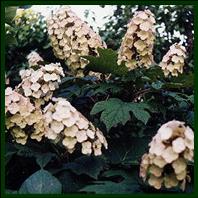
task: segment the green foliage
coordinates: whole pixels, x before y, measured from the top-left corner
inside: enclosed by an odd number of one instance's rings
[[[138,165],[142,155],[147,151],[147,146],[149,142],[149,138],[147,137],[129,137],[131,138],[127,138],[123,139],[124,138],[114,139],[110,140],[110,143],[109,148],[105,153],[105,157],[107,161],[111,164],[116,165]],[[133,144],[130,143],[133,142]]]
[[[128,172],[123,170],[110,170],[103,173],[104,180],[100,181],[96,181],[89,185],[88,185],[81,189],[82,192],[86,192],[102,194],[127,194],[137,192],[140,190],[140,186],[138,182],[138,178],[136,174],[135,176],[135,171]],[[112,181],[109,179],[113,177],[117,177],[117,180],[119,181]]]
[[[102,101],[95,104],[91,112],[92,115],[102,112],[101,115],[100,120],[106,125],[108,132],[112,127],[116,127],[120,122],[123,125],[125,125],[127,121],[131,119],[130,114],[130,112],[132,112],[134,116],[145,124],[147,123],[150,117],[150,115],[147,110],[148,108],[149,110],[149,106],[144,103],[128,103],[124,102],[119,99],[115,98],[110,98],[110,99],[106,101]]]
[[[56,178],[47,171],[42,169],[36,172],[28,178],[24,182],[19,190],[19,193],[22,194],[32,193],[35,194],[57,194],[62,192],[62,186],[58,179]]]
[[[86,66],[86,70],[90,70],[96,72],[100,72],[104,74],[109,74],[109,73],[117,75],[120,75],[127,74],[127,70],[128,71],[125,65],[117,65],[117,53],[114,51],[110,49],[103,49],[99,48],[98,51],[99,55],[98,57],[92,56],[85,56],[83,57],[90,61],[88,65]]]
[[[63,167],[64,170],[70,170],[76,174],[79,175],[85,174],[89,176],[94,179],[97,179],[99,174],[104,167],[104,160],[98,157],[90,156],[91,157],[83,156],[73,161],[75,162],[68,163],[65,165]]]
[[[10,24],[12,24],[12,20],[13,21],[16,14],[17,7],[15,6],[8,6],[10,7],[6,7],[5,10],[5,23]]]

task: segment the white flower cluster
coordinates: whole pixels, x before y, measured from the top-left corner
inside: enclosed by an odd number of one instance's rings
[[[37,100],[35,101],[40,101],[41,105],[44,101],[49,101],[53,95],[53,91],[57,89],[59,86],[60,81],[61,83],[61,78],[65,76],[65,75],[61,66],[60,63],[51,63],[40,67],[39,69],[35,70],[31,68],[26,70],[22,70],[21,69],[20,74],[22,81],[17,88],[17,89],[22,91],[22,95],[23,94],[27,97],[32,97]]]
[[[5,91],[5,112],[7,116],[6,119],[6,127],[7,129],[11,129],[11,133],[17,143],[24,144],[22,145],[26,144],[29,134],[31,139],[36,139],[37,141],[41,141],[42,137],[44,134],[44,125],[42,113],[40,109],[36,109],[32,103],[31,103],[29,98],[25,97],[8,87]],[[31,126],[33,127],[30,131],[29,127]]]
[[[42,57],[35,51],[33,51],[29,54],[28,54],[27,58],[29,66],[30,67],[38,66],[40,62],[43,62],[44,61]]]
[[[122,64],[123,61],[129,70],[132,70],[138,67],[144,67],[148,68],[153,62],[153,56],[152,54],[155,36],[155,27],[154,29],[155,19],[153,13],[149,10],[146,10],[142,11],[137,11],[132,19],[127,26],[128,28],[126,33],[121,44],[121,46],[118,52],[118,62],[117,60],[118,65]]]
[[[81,153],[90,155],[88,154],[94,153],[94,155],[102,155],[101,149],[103,145],[107,150],[107,143],[105,138],[102,133],[98,128],[94,127],[92,123],[90,122],[79,112],[64,98],[51,98],[54,103],[49,103],[44,110],[44,115],[47,126],[45,136],[49,139],[55,140],[57,142],[62,141],[62,143],[66,148],[69,153],[72,153],[75,149],[77,143],[81,145]]]
[[[163,186],[169,188],[179,186],[183,190],[185,189],[186,181],[191,179],[187,171],[187,166],[189,161],[193,162],[194,152],[194,133],[190,127],[184,125],[184,122],[173,120],[161,126],[157,133],[153,138],[153,139],[149,145],[150,146],[149,153],[143,155],[140,168],[140,175],[145,181],[147,180],[149,185],[153,186],[154,188],[159,189]]]
[[[161,63],[160,64],[161,67],[164,72],[164,75],[167,76],[170,74],[173,76],[178,76],[178,73],[183,73],[184,63],[184,61],[186,57],[186,51],[185,47],[179,44],[176,43],[172,45],[169,50],[163,58]]]
[[[55,54],[59,59],[65,60],[70,70],[75,74],[81,76],[83,75],[82,69],[88,64],[88,61],[80,56],[94,55],[98,55],[97,48],[102,48],[107,47],[102,41],[99,35],[98,35],[84,22],[78,17],[76,15],[69,7],[63,6],[54,12],[47,21],[48,29],[48,33],[50,37],[52,46]]]

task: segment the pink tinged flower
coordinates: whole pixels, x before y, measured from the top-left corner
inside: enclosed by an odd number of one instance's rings
[[[78,130],[77,126],[73,125],[72,127],[68,127],[64,129],[64,132],[65,136],[75,137],[77,132],[78,132]]]
[[[140,29],[144,31],[149,31],[149,29],[151,29],[153,25],[154,24],[152,24],[148,21],[146,21],[140,24]]]
[[[76,138],[69,137],[65,137],[62,142],[63,145],[69,149],[73,149],[75,146],[77,142]]]
[[[81,117],[78,121],[77,119],[76,125],[80,128],[78,129],[87,129],[88,127],[88,121]]]
[[[150,153],[153,154],[157,155],[158,156],[162,155],[162,153],[163,153],[165,149],[165,145],[164,144],[159,142],[160,143],[157,143],[151,144],[151,146],[149,150]]]
[[[59,133],[64,129],[64,125],[60,122],[56,121],[52,121],[50,124],[50,128],[56,133],[58,134]]]
[[[89,156],[92,152],[92,146],[91,142],[87,141],[85,142],[83,142],[82,145],[82,149],[81,150],[83,154],[88,154]]]
[[[44,94],[46,94],[49,90],[49,86],[47,84],[43,84],[45,85],[42,85],[41,89]]]
[[[180,137],[176,139],[172,142],[173,150],[174,152],[179,153],[183,152],[185,149],[186,148],[184,139]]]
[[[168,147],[163,151],[162,156],[167,163],[171,163],[172,162],[178,158],[178,153],[175,152],[171,146]]]
[[[184,133],[186,138],[189,140],[192,140],[193,142],[194,138],[194,133],[191,128],[187,126]]]
[[[53,131],[52,129],[48,128],[46,129],[45,130],[45,137],[47,137],[49,139],[55,140],[57,138],[58,134]]]
[[[89,129],[86,131],[88,137],[92,139],[94,139],[95,135],[95,132]]]
[[[47,82],[51,81],[51,74],[47,73],[45,74],[44,74],[43,78],[45,82]]]
[[[26,97],[27,95],[27,97],[32,95],[32,90],[30,88],[26,88],[25,90],[24,88],[24,93]]]
[[[16,114],[19,110],[19,105],[15,103],[11,103],[13,104],[10,104],[7,108],[8,111],[12,114]]]
[[[12,92],[13,92],[11,87],[7,87],[5,90],[5,95],[7,96],[12,94]]]
[[[87,140],[87,135],[85,130],[80,130],[82,131],[78,131],[76,134],[77,141],[80,143]]]
[[[63,119],[62,122],[65,126],[69,127],[73,126],[76,122],[76,119],[71,116],[71,117]]]
[[[39,83],[34,83],[31,85],[31,89],[36,92],[37,91],[38,91],[41,86]]]
[[[167,139],[171,138],[172,134],[173,134],[173,130],[169,127],[165,126],[163,126],[159,129],[158,133],[160,134],[161,140],[169,140]]]

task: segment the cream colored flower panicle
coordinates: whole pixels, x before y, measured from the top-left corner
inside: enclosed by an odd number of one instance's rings
[[[31,68],[26,70],[22,70],[21,69],[20,74],[22,81],[17,88],[19,91],[21,93],[27,97],[31,97],[35,99],[36,102],[40,101],[41,105],[44,101],[48,101],[52,97],[53,93],[53,91],[57,89],[59,86],[60,81],[61,83],[61,78],[65,76],[65,75],[61,66],[59,63],[53,64],[55,63],[50,63],[52,64],[47,64],[43,66],[36,70],[34,70]]]
[[[6,128],[10,131],[16,142],[25,145],[29,136],[30,136],[31,139],[36,139],[37,141],[41,141],[42,137],[44,134],[44,122],[42,113],[40,109],[36,109],[31,102],[29,98],[25,97],[8,87],[5,91],[5,102],[6,124]],[[31,130],[30,126],[32,126]]]
[[[155,27],[154,29],[155,19],[153,13],[152,14],[150,10],[146,10],[142,11],[137,11],[127,26],[127,31],[122,41],[121,46],[118,52],[118,59],[117,63],[120,65],[123,61],[130,71],[138,67],[144,67],[148,68],[153,62],[153,54],[152,56],[153,47],[155,36]]]
[[[80,56],[94,55],[98,55],[97,48],[102,48],[107,47],[102,41],[99,35],[94,32],[89,26],[78,17],[76,15],[68,6],[63,6],[59,9],[54,11],[47,21],[48,31],[51,40],[51,44],[56,57],[60,59],[65,60],[69,68],[73,73],[81,76],[83,75],[82,70],[88,63],[88,61]]]
[[[153,138],[149,145],[150,146],[149,153],[143,154],[140,169],[140,177],[142,177],[144,181],[147,181],[149,185],[153,186],[154,188],[159,189],[163,187],[168,188],[179,186],[183,190],[185,190],[185,185],[188,180],[190,180],[190,176],[188,174],[188,162],[193,162],[194,152],[194,133],[190,127],[184,125],[184,122],[173,120],[161,126],[157,133]]]
[[[28,54],[27,58],[29,66],[30,67],[38,66],[40,62],[43,62],[44,61],[42,57],[35,51],[33,51],[29,54]]]
[[[171,46],[169,50],[163,58],[161,63],[160,64],[161,67],[164,72],[164,75],[167,76],[170,74],[170,75],[174,76],[178,76],[178,73],[183,73],[184,63],[186,56],[186,51],[185,47],[181,45],[176,43]]]
[[[102,151],[101,150],[103,145],[107,150],[107,143],[105,138],[102,133],[98,128],[94,127],[92,123],[90,122],[79,112],[64,98],[52,98],[53,103],[49,103],[44,110],[44,115],[47,126],[45,130],[45,136],[49,139],[55,140],[55,142],[61,142],[67,150],[68,152],[72,153],[75,149],[77,144],[81,144],[81,153],[89,155],[92,153],[95,155],[101,155]]]

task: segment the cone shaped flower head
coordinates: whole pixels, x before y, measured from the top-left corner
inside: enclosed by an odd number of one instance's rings
[[[52,102],[47,105],[44,110],[44,115],[47,126],[45,130],[45,136],[49,139],[53,140],[62,144],[66,148],[69,153],[72,153],[75,149],[77,145],[81,145],[81,153],[89,155],[92,153],[95,155],[102,155],[102,147],[107,148],[107,143],[105,138],[101,131],[97,128],[90,122],[79,112],[70,104],[70,102],[63,98],[52,98]]]
[[[42,65],[41,64],[39,69],[35,70],[31,68],[30,69],[22,70],[21,69],[20,74],[22,81],[19,85],[18,84],[17,90],[24,95],[24,96],[33,98],[34,102],[39,106],[39,105],[44,104],[45,101],[49,101],[53,95],[53,91],[57,89],[59,86],[60,81],[61,83],[61,78],[65,76],[65,75],[61,66],[60,63],[52,63],[50,64]]]
[[[121,46],[118,52],[118,62],[117,60],[118,65],[122,64],[123,63],[127,66],[129,70],[132,70],[138,67],[144,67],[148,68],[153,62],[153,54],[152,56],[153,47],[155,36],[155,27],[154,29],[155,19],[153,13],[149,10],[146,10],[142,11],[137,11],[127,26],[127,31],[122,41]]]
[[[6,129],[11,132],[11,134],[17,143],[24,144],[22,145],[26,144],[29,135],[31,139],[35,139],[40,142],[44,134],[44,121],[42,113],[43,112],[39,109],[35,108],[35,106],[31,103],[29,98],[25,97],[18,93],[14,90],[11,89],[13,88],[8,87],[5,91],[5,102],[6,124]]]
[[[185,188],[186,181],[190,179],[190,177],[188,174],[188,162],[193,162],[194,152],[194,133],[190,127],[184,125],[184,122],[173,120],[161,126],[157,133],[153,138],[149,145],[149,152],[143,155],[140,167],[140,177],[142,177],[144,181],[147,181],[149,185],[153,186],[154,188],[159,189],[163,187],[168,188],[179,186],[183,191]]]
[[[49,36],[51,40],[51,45],[52,45],[55,56],[60,59],[65,60],[70,70],[76,75],[83,76],[83,68],[88,64],[88,60],[87,60],[81,56],[93,55],[98,56],[97,48],[102,48],[106,47],[99,35],[94,32],[87,24],[87,23],[83,21],[67,6],[62,6],[62,7],[54,11],[47,21],[48,31]]]
[[[166,53],[161,62],[160,65],[163,71],[165,76],[168,76],[170,74],[172,76],[178,76],[179,73],[183,74],[184,63],[186,56],[186,51],[185,47],[179,44],[176,43],[172,45],[167,53]]]

